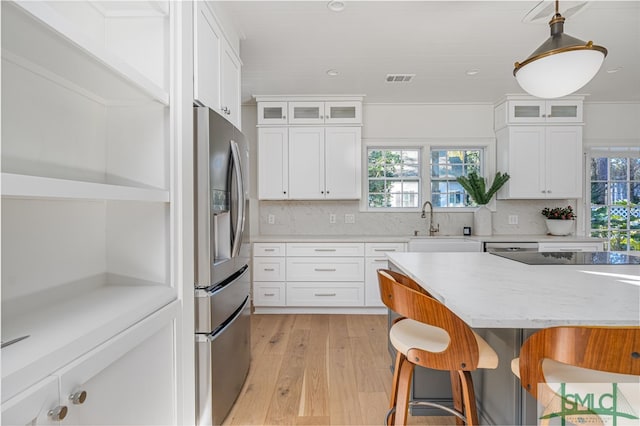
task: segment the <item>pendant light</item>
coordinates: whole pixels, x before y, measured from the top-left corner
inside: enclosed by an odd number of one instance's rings
[[[513,73],[522,89],[536,97],[551,99],[568,95],[578,90],[588,83],[596,74],[600,68],[607,53],[607,49],[601,46],[594,45],[592,41],[586,42],[562,33],[565,19],[559,12],[559,0],[555,0],[555,14],[549,24],[551,31],[551,36],[523,62],[516,62]]]

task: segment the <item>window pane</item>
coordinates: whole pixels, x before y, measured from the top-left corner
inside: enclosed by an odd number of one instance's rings
[[[591,204],[597,204],[601,205],[606,204],[606,193],[607,183],[591,183]]]
[[[610,172],[611,180],[617,180],[615,181],[623,180],[627,179],[627,158],[611,158],[610,161]]]
[[[640,251],[640,232],[630,232],[629,245],[629,250],[632,251]]]
[[[608,229],[608,211],[607,207],[593,207],[592,205],[591,212],[591,229]]]
[[[640,181],[640,158],[636,158],[634,159],[630,159],[629,168],[630,166],[630,179],[633,181]]]
[[[640,183],[631,183],[630,186],[630,190],[631,194],[630,195],[630,199],[631,203],[638,204],[640,203]]]
[[[630,209],[629,228],[632,229],[640,229],[640,208],[636,207],[633,207],[635,208]]]
[[[395,149],[369,149],[368,153],[369,181],[368,185],[369,191],[368,201],[371,208],[396,208],[417,207],[420,202],[420,149],[401,150]],[[409,179],[405,183],[405,177]]]
[[[457,183],[456,178],[460,176],[466,176],[472,172],[476,172],[482,176],[481,167],[482,151],[479,149],[462,149],[460,150],[453,149],[449,150],[436,150],[432,151],[431,159],[432,159],[431,169],[432,183],[431,181],[432,198],[432,202],[442,207],[464,207],[473,205],[463,188]]]
[[[594,181],[601,180],[599,181],[607,180],[608,160],[607,158],[592,158],[591,161],[591,180]]]
[[[611,203],[614,204],[620,201],[626,201],[628,197],[627,191],[628,187],[626,182],[612,182],[610,185],[611,199]]]

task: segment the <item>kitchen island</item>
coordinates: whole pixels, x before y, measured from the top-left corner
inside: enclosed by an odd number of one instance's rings
[[[473,372],[481,421],[488,424],[536,424],[536,403],[522,388],[510,369],[511,359],[517,356],[522,342],[537,329],[560,325],[640,325],[640,265],[529,265],[487,253],[394,253],[388,255],[390,267],[411,277],[471,326],[493,346],[501,360],[498,369]],[[416,371],[413,389],[414,398],[445,401],[450,398],[447,387],[448,374],[436,377],[428,370]]]

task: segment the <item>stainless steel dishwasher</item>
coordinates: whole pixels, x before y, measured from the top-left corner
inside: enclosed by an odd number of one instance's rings
[[[538,242],[485,242],[484,247],[484,252],[510,252],[533,251],[538,251]]]

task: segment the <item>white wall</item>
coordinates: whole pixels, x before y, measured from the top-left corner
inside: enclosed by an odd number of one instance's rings
[[[252,160],[252,235],[412,235],[415,229],[424,235],[428,223],[417,213],[375,213],[361,212],[358,201],[257,201],[257,194],[255,150],[254,145]],[[363,142],[398,140],[415,142],[440,139],[443,144],[467,140],[493,138],[493,104],[365,104],[363,108]],[[614,145],[640,144],[640,103],[611,104],[584,104],[585,123],[584,134],[585,146],[609,144]],[[541,234],[547,231],[540,210],[546,206],[575,205],[582,200],[560,200],[548,201],[521,200],[517,201],[497,201],[493,218],[494,234]],[[452,213],[436,212],[434,223],[439,223],[442,235],[461,235],[463,226],[472,226],[472,214],[468,212]],[[257,139],[255,105],[243,106],[243,130],[254,144]],[[355,224],[344,224],[345,213],[355,214]],[[508,225],[508,215],[519,215],[519,225]],[[274,214],[276,221],[272,226],[267,223],[268,214]],[[328,216],[336,213],[337,224],[329,224]]]

